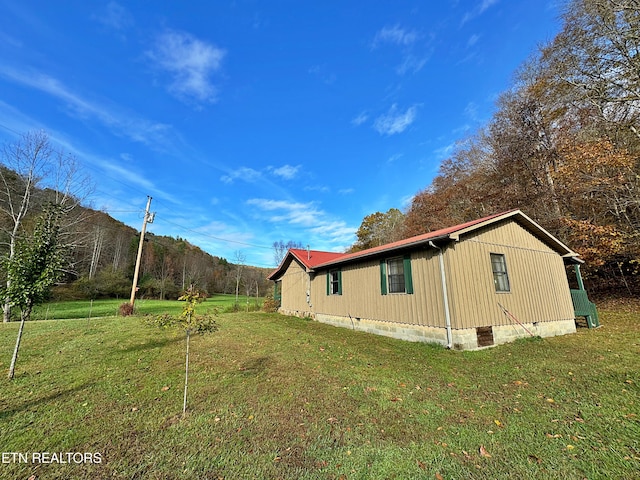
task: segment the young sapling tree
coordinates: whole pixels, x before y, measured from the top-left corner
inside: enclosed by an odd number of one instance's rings
[[[196,315],[196,306],[206,300],[206,296],[192,286],[178,299],[185,302],[182,313],[178,316],[166,314],[156,318],[153,322],[156,325],[162,327],[176,327],[184,330],[186,338],[185,373],[184,395],[183,404],[183,418],[186,414],[188,385],[189,365],[189,356],[190,338],[192,333],[203,334],[218,331],[218,326],[214,319],[212,314]]]

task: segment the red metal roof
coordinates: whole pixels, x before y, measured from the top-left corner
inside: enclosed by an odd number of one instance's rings
[[[368,256],[387,251],[399,249],[417,244],[426,243],[433,240],[441,238],[446,238],[457,232],[468,228],[477,226],[483,223],[492,221],[499,217],[507,217],[514,213],[519,212],[517,209],[512,211],[500,213],[454,226],[441,229],[405,239],[376,247],[348,254],[344,254],[338,258],[341,262]],[[334,263],[335,258],[323,263],[315,266],[321,266],[330,263]]]
[[[345,255],[344,253],[327,252],[323,251],[300,249],[290,249],[289,252],[295,256],[305,267],[312,268],[320,264],[328,262]]]
[[[458,240],[459,235],[492,223],[512,217],[533,234],[552,246],[561,254],[566,257],[577,257],[578,255],[550,234],[519,210],[515,209],[485,217],[461,224],[427,233],[376,247],[352,253],[338,253],[299,249],[291,249],[287,254],[277,269],[269,275],[268,279],[276,279],[280,273],[285,271],[291,261],[294,257],[309,270],[322,267],[326,267],[379,254],[385,252],[407,248],[437,240]]]

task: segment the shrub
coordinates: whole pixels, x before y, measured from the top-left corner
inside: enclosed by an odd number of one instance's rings
[[[277,301],[274,299],[272,295],[267,295],[264,300],[263,307],[262,305],[262,310],[269,313],[273,313],[277,312],[279,306]]]
[[[119,307],[119,314],[124,317],[133,315],[134,311],[134,307],[129,303],[122,303]]]

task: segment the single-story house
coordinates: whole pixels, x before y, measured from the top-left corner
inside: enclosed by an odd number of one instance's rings
[[[561,335],[576,332],[575,315],[565,265],[582,263],[577,254],[518,209],[354,253],[335,253],[301,249],[290,249],[278,267],[267,277],[275,283],[275,295],[280,301],[280,313],[299,316],[334,325],[413,341],[436,342],[453,349],[468,350],[508,342],[520,337]]]

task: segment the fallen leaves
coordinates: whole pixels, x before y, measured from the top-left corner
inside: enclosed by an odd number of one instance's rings
[[[479,448],[479,452],[481,456],[486,458],[490,458],[493,456],[491,456],[483,445],[482,444]]]

